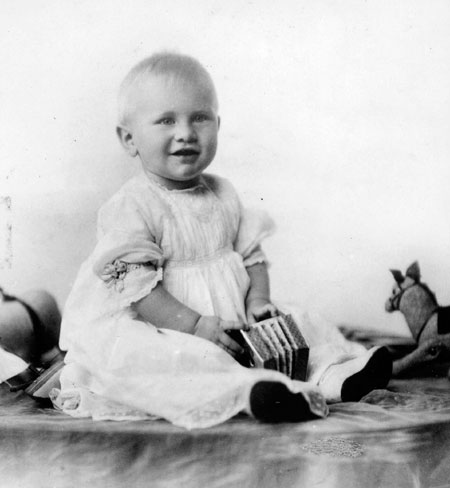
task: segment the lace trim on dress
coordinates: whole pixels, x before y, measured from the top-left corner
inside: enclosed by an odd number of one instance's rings
[[[141,273],[141,275],[136,277],[137,279],[133,276],[133,285],[127,286],[123,295],[119,295],[117,302],[117,306],[122,309],[130,306],[150,294],[153,290],[163,278],[163,268],[159,268],[149,273],[142,273],[144,267],[140,267],[140,269],[134,273],[137,274]]]
[[[101,397],[83,388],[78,387],[62,391],[56,388],[52,389],[49,396],[55,408],[75,417],[91,417],[95,420],[131,420],[154,419],[159,417],[127,406]],[[245,406],[245,399],[248,395],[248,386],[241,386],[191,411],[171,420],[174,424],[188,429],[209,427],[225,421],[242,411]]]
[[[260,250],[257,250],[257,251],[253,253],[249,256],[245,258],[243,262],[245,267],[249,267],[255,265],[253,264],[264,263],[269,264],[267,260],[266,256],[264,252]]]
[[[177,418],[171,420],[174,424],[188,429],[199,428],[206,428],[221,423],[243,411],[246,405],[246,399],[248,396],[248,385],[243,385],[215,399],[192,410]]]
[[[203,188],[206,186],[203,180],[204,179],[200,179],[198,183],[196,185],[182,189],[175,189],[177,188],[171,189],[166,187],[157,181],[146,175],[147,177],[147,181],[148,181],[152,184],[153,184],[165,192],[180,193],[186,193],[198,190],[199,188]]]
[[[52,401],[54,408],[76,418],[86,418],[90,417],[94,420],[136,421],[139,420],[153,420],[158,418],[158,417],[139,410],[136,410],[127,406],[99,396],[83,388],[74,388],[62,391],[54,387],[49,394],[50,400]]]
[[[189,215],[195,215],[200,221],[209,222],[212,216],[217,210],[219,203],[217,196],[203,178],[195,186],[184,189],[169,189],[152,179],[148,177],[148,181],[158,189],[164,200],[168,205],[172,213],[177,214],[184,208],[189,208]],[[187,204],[180,207],[180,196]],[[204,198],[209,194],[211,198]]]

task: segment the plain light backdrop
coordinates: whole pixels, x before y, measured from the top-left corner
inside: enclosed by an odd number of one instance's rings
[[[402,316],[385,314],[383,306],[393,284],[388,268],[404,268],[417,258],[425,279],[443,304],[450,304],[450,61],[450,2],[443,0],[221,0],[2,0],[0,7],[0,200],[0,252],[0,285],[12,293],[42,286],[56,295],[62,307],[78,269],[95,244],[95,223],[97,207],[138,169],[138,161],[126,158],[115,136],[115,97],[120,81],[132,65],[156,50],[172,49],[196,56],[210,71],[217,85],[222,121],[218,154],[209,171],[228,177],[236,186],[246,204],[268,210],[278,224],[277,233],[264,244],[271,263],[273,296],[320,312],[335,322],[406,333]]]

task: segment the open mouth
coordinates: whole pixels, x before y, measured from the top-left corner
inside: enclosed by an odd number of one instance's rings
[[[194,149],[184,148],[171,153],[174,156],[195,156],[199,154],[199,151]]]

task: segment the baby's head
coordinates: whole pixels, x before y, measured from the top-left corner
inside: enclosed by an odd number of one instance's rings
[[[117,131],[121,143],[131,156],[139,156],[145,172],[152,178],[169,188],[185,188],[196,184],[200,175],[210,164],[216,153],[219,122],[217,97],[212,79],[204,67],[192,57],[174,53],[159,53],[143,60],[131,70],[122,83],[119,93],[119,123]]]

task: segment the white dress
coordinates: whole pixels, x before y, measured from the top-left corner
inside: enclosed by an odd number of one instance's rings
[[[204,174],[198,186],[185,190],[168,190],[142,175],[130,180],[100,209],[98,221],[98,243],[93,253],[82,266],[65,307],[61,332],[61,348],[68,351],[61,379],[61,390],[53,393],[54,404],[73,416],[90,416],[94,418],[127,419],[151,415],[163,418],[186,428],[205,427],[222,422],[242,411],[249,411],[248,399],[251,387],[259,380],[282,380],[293,392],[303,391],[318,415],[326,415],[315,386],[289,379],[283,374],[274,371],[243,368],[229,355],[211,342],[191,335],[167,329],[159,329],[137,317],[133,304],[150,293],[159,282],[177,299],[200,314],[217,316],[225,320],[245,320],[244,300],[250,283],[245,267],[266,260],[259,243],[274,229],[271,220],[265,215],[244,210],[232,186],[225,179]],[[317,334],[305,331],[313,343]]]

